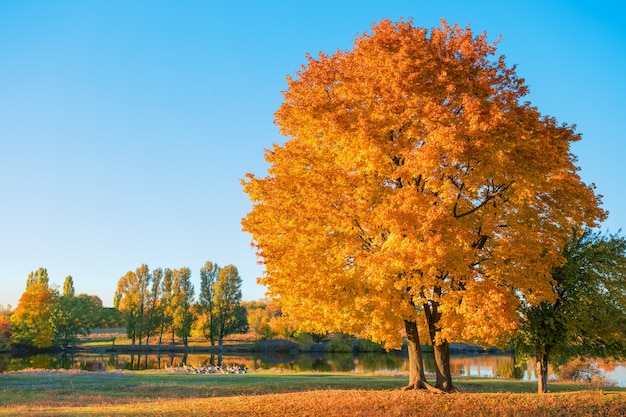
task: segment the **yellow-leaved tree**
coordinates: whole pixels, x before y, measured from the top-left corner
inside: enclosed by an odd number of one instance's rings
[[[265,152],[270,171],[264,179],[250,174],[242,183],[254,206],[242,223],[266,268],[259,282],[267,286],[269,295],[279,298],[284,313],[297,320],[306,331],[341,331],[370,337],[390,348],[401,346],[403,333],[409,338],[410,388],[434,388],[425,380],[419,344],[418,323],[425,323],[425,332],[435,348],[437,390],[454,391],[449,364],[449,343],[455,340],[494,345],[515,330],[520,297],[532,304],[553,298],[550,269],[564,261],[560,251],[574,228],[594,225],[605,216],[592,187],[581,182],[569,144],[581,138],[570,125],[560,125],[523,100],[528,88],[502,57],[495,57],[495,44],[487,41],[486,34],[474,35],[470,29],[443,24],[430,30],[413,26],[412,21],[381,21],[355,40],[352,50],[312,58],[289,80],[283,103],[274,117],[287,141]]]
[[[15,343],[28,345],[38,348],[47,348],[52,346],[54,342],[54,337],[57,330],[54,323],[53,316],[53,311],[58,302],[59,297],[58,292],[50,286],[48,273],[46,268],[41,267],[34,271],[29,273],[26,285],[26,289],[20,298],[18,306],[11,316],[10,321],[12,328],[12,339]]]

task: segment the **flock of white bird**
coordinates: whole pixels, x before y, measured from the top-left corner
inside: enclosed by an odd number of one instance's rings
[[[229,366],[223,365],[214,365],[192,366],[184,364],[183,365],[174,367],[169,367],[168,368],[166,364],[166,369],[172,372],[179,372],[193,374],[248,374],[248,368],[244,366],[240,365],[233,365]]]

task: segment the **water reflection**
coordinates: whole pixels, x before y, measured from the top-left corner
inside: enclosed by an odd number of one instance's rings
[[[163,369],[178,367],[184,364],[196,366],[213,365],[233,365],[244,366],[251,370],[264,369],[275,369],[299,372],[307,371],[330,372],[380,373],[406,372],[408,363],[405,354],[393,353],[336,354],[314,353],[291,354],[263,353],[251,355],[225,355],[221,357],[207,353],[191,353],[187,355],[180,353],[163,353],[137,354],[121,353],[64,355],[42,354],[23,356],[0,355],[0,372],[19,370],[28,368],[49,369],[76,369],[92,371]],[[451,368],[453,375],[461,376],[513,378],[530,381],[536,379],[532,363],[516,364],[513,356],[504,354],[486,354],[480,355],[451,356]],[[608,378],[614,380],[621,386],[626,386],[626,368],[622,365],[614,365],[604,367],[600,364]],[[424,354],[425,372],[433,374],[435,367],[434,358],[432,354]]]
[[[27,356],[0,355],[0,371],[18,370],[28,368],[51,369],[78,369],[92,371],[102,371],[120,369],[132,370],[163,369],[181,366],[185,364],[199,366],[210,364],[231,364],[244,365],[251,369],[276,369],[296,371],[344,372],[382,372],[407,371],[407,357],[399,353],[366,353],[362,354],[340,353],[333,354],[317,353],[288,354],[270,353],[263,353],[252,355],[226,355],[222,358],[209,353],[191,353],[187,355],[180,353],[152,353],[146,354],[128,353],[92,354],[79,353],[71,355],[40,354]],[[455,375],[515,377],[524,377],[515,368],[512,355],[475,355],[471,356],[451,357],[451,370]],[[433,355],[424,354],[426,372],[434,372],[435,365]]]

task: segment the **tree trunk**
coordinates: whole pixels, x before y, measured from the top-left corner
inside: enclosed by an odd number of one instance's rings
[[[435,391],[439,391],[428,383],[425,377],[422,354],[417,325],[415,321],[404,320],[407,337],[409,364],[409,384],[404,388],[405,390],[414,389],[425,389]]]
[[[441,341],[437,338],[439,330],[438,323],[442,315],[438,310],[438,302],[432,301],[423,305],[423,308],[429,332],[430,340],[433,347],[435,363],[436,383],[435,387],[445,392],[457,392],[458,390],[454,386],[452,380],[450,364],[450,358],[449,343],[446,341]]]
[[[452,384],[452,379],[450,363],[450,351],[448,342],[445,341],[441,343],[433,346],[436,366],[436,372],[437,378],[435,386],[440,389],[446,392],[456,392],[459,390]]]
[[[538,383],[538,393],[542,394],[547,392],[548,372],[549,357],[548,354],[543,354],[536,357],[536,368]]]
[[[222,316],[222,319],[220,320],[218,336],[218,352],[221,353],[223,352],[223,340],[225,332],[225,323]]]

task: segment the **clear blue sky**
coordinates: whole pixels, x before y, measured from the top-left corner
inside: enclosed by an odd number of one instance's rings
[[[283,141],[273,123],[273,114],[281,102],[286,74],[293,74],[305,61],[305,54],[350,49],[352,40],[383,18],[413,17],[415,26],[438,27],[441,17],[487,34],[492,41],[503,35],[498,49],[529,83],[533,105],[562,122],[575,123],[584,140],[574,147],[584,181],[596,183],[610,216],[604,226],[614,232],[626,225],[624,186],[626,146],[625,112],[626,82],[626,11],[622,1],[422,1],[318,1],[304,2],[262,1],[123,1],[119,0],[63,1],[0,0],[0,304],[16,307],[29,272],[46,266],[52,283],[61,286],[66,275],[72,275],[78,292],[98,295],[110,307],[119,277],[146,262],[150,267],[191,268],[197,289],[199,270],[206,260],[237,266],[243,279],[243,299],[256,300],[265,293],[255,280],[262,272],[239,221],[252,207],[239,182],[246,172],[264,175],[263,149]]]

